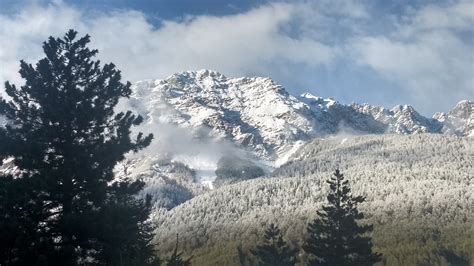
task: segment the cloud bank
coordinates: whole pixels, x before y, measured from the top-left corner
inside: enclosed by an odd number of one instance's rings
[[[326,96],[336,96],[344,95],[342,100],[360,100],[375,104],[410,103],[427,115],[437,110],[447,110],[458,101],[465,98],[474,99],[474,65],[473,46],[474,4],[470,2],[457,2],[441,5],[423,5],[386,18],[376,14],[374,7],[359,1],[294,1],[270,3],[239,14],[223,16],[202,15],[185,17],[174,21],[164,20],[158,25],[150,24],[146,14],[132,10],[98,11],[92,12],[59,2],[42,5],[32,3],[15,13],[0,15],[0,81],[10,80],[16,83],[22,83],[17,73],[20,58],[33,63],[42,57],[41,42],[51,35],[62,36],[67,29],[74,28],[82,34],[89,33],[92,37],[92,47],[99,48],[99,58],[106,62],[114,62],[123,72],[125,78],[132,81],[151,78],[162,78],[180,71],[208,68],[220,71],[229,76],[259,75],[271,77],[282,83],[290,90],[315,89],[314,93]],[[374,92],[384,95],[397,95],[396,99],[391,98],[375,100]],[[377,80],[375,84],[368,79]]]
[[[457,3],[447,7],[429,6],[415,12],[409,17],[404,18],[405,23],[397,25],[397,29],[386,36],[367,36],[355,38],[351,46],[355,52],[354,56],[359,64],[368,65],[385,78],[394,81],[400,85],[401,93],[411,95],[418,103],[422,103],[425,109],[435,110],[444,107],[447,101],[451,104],[458,99],[473,99],[474,93],[474,45],[473,47],[474,2]]]

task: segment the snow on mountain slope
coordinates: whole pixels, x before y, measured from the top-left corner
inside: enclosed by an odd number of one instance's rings
[[[148,119],[149,123],[164,122],[175,124],[193,130],[209,127],[211,136],[228,139],[239,146],[248,148],[258,157],[272,161],[283,155],[290,150],[296,141],[309,139],[311,133],[315,132],[314,127],[314,120],[305,104],[288,94],[283,88],[267,78],[241,78],[229,79],[216,72],[205,70],[194,72],[185,72],[173,75],[165,80],[147,81],[138,82],[135,86],[135,92],[132,99],[132,105]]]
[[[427,133],[447,133],[467,137],[473,130],[473,122],[472,102],[460,102],[449,114],[439,114],[433,118],[424,117],[414,110],[413,106],[399,105],[389,110],[382,107],[356,104],[348,105],[342,104],[333,99],[326,99],[306,93],[298,97],[291,96],[284,88],[268,78],[255,77],[251,78],[228,78],[218,72],[207,70],[180,72],[162,80],[138,81],[134,86],[134,93],[131,100],[131,106],[147,118],[148,124],[159,123],[170,123],[189,130],[199,137],[206,135],[228,140],[237,146],[244,148],[257,157],[266,161],[282,163],[301,143],[316,137],[321,137],[342,132],[369,134],[395,133],[400,134]]]
[[[474,137],[474,102],[465,100],[459,102],[451,111],[446,114],[444,113],[437,113],[432,117],[442,123],[441,131],[444,133],[459,134],[466,136]]]
[[[464,136],[474,135],[474,125],[472,102],[466,101],[461,102],[447,114],[437,114],[432,118],[422,117],[412,106],[398,105],[391,109],[363,104],[345,105],[331,98],[327,99],[307,93],[295,97],[289,94],[284,88],[268,78],[257,77],[247,78],[229,78],[217,72],[209,70],[179,72],[165,79],[140,81],[134,84],[132,96],[127,107],[141,114],[146,120],[145,125],[136,129],[145,132],[154,132],[157,138],[152,146],[145,153],[148,158],[160,153],[170,153],[173,162],[183,162],[196,171],[196,180],[212,187],[217,161],[224,155],[232,154],[258,161],[271,167],[276,167],[286,162],[290,156],[311,139],[322,138],[336,134],[347,134],[351,135],[395,133],[400,134],[431,133],[443,133]]]
[[[139,195],[144,198],[148,195],[151,195],[155,210],[161,208],[170,209],[194,197],[207,191],[207,188],[200,185],[195,182],[196,172],[184,164],[179,162],[173,161],[166,155],[158,155],[153,157],[135,157],[129,158],[117,165],[115,172],[118,178],[142,179],[146,185]]]
[[[422,133],[438,133],[441,127],[441,123],[434,119],[428,119],[419,114],[412,106],[406,105],[398,105],[389,110],[382,107],[371,106],[367,104],[362,105],[352,104],[351,106],[358,112],[370,115],[372,117],[376,120],[387,126],[386,132],[389,133],[405,134]]]

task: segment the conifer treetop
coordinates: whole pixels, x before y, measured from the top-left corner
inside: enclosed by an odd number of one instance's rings
[[[367,235],[372,232],[374,226],[363,224],[360,222],[364,217],[363,213],[358,210],[358,204],[364,202],[365,198],[361,196],[353,196],[348,182],[340,171],[336,170],[332,177],[327,181],[330,189],[327,199],[328,203],[322,207],[322,211],[317,211],[317,218],[307,226],[308,234],[305,242],[303,248],[310,257],[309,265],[372,265],[380,260],[381,255],[372,252],[372,246],[371,238]]]

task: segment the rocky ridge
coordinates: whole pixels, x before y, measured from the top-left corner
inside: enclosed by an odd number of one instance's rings
[[[395,133],[399,134],[438,133],[451,134],[459,136],[474,136],[473,101],[461,101],[448,113],[437,113],[431,118],[424,117],[409,105],[397,105],[391,109],[365,104],[357,104],[345,105],[331,98],[327,99],[307,93],[297,96],[292,96],[282,87],[269,78],[256,77],[248,78],[228,78],[218,72],[207,70],[179,72],[163,80],[138,81],[134,86],[134,93],[131,100],[133,107],[147,119],[148,123],[170,123],[183,128],[187,128],[199,135],[203,128],[208,129],[210,136],[226,139],[250,152],[260,159],[276,162],[283,162],[285,158],[304,142],[317,137],[323,137],[333,134],[343,133],[358,134],[374,134]]]

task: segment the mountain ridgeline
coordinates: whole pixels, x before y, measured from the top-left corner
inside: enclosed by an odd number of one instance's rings
[[[145,189],[155,195],[156,207],[170,209],[195,196],[207,191],[206,187],[212,188],[269,174],[275,169],[288,162],[289,158],[313,139],[328,139],[339,136],[398,134],[405,135],[428,133],[462,137],[474,136],[474,102],[465,100],[459,102],[449,113],[437,113],[431,118],[424,117],[408,105],[398,105],[391,109],[363,104],[345,105],[333,99],[326,99],[307,93],[297,96],[290,95],[284,88],[268,78],[257,77],[249,78],[229,78],[215,71],[200,70],[177,73],[163,80],[148,80],[136,82],[132,87],[133,92],[125,107],[143,116],[146,122],[136,130],[155,132],[156,141],[142,153],[124,162],[117,170],[117,176],[143,177],[149,186]]]
[[[240,147],[245,148],[260,159],[282,163],[304,141],[317,137],[324,137],[338,133],[363,134],[376,134],[391,133],[402,134],[425,133],[445,133],[460,136],[474,136],[474,103],[470,101],[460,101],[449,113],[437,113],[431,119],[420,115],[412,106],[398,105],[391,109],[363,104],[346,105],[331,99],[325,99],[306,92],[300,96],[292,96],[284,88],[268,78],[257,77],[251,78],[228,78],[220,73],[208,70],[177,73],[163,80],[154,80],[140,81],[134,84],[131,106],[140,113],[152,124],[169,123],[194,131],[197,135],[201,133],[200,129],[205,128],[209,130],[210,135],[225,138]]]

